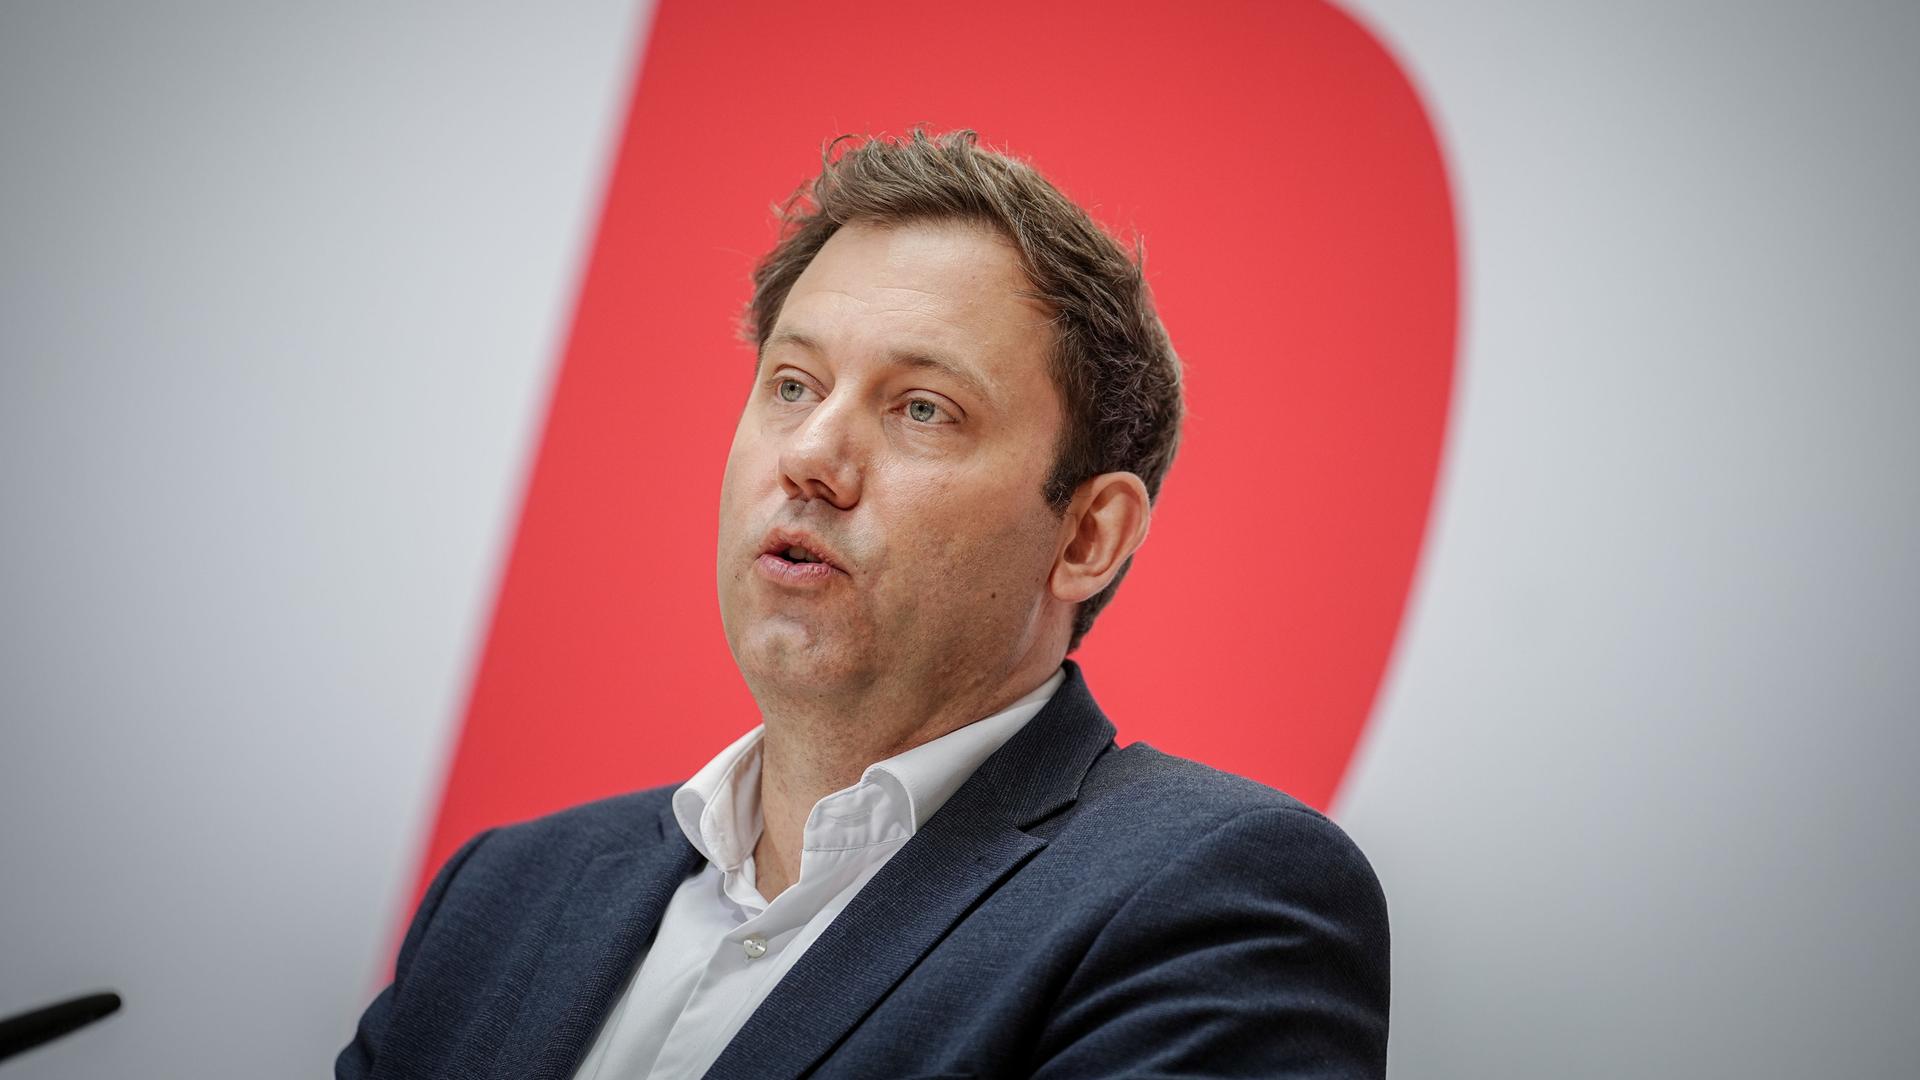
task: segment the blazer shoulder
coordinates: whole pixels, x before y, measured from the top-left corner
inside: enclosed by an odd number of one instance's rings
[[[1102,809],[1158,818],[1177,806],[1180,817],[1219,820],[1258,810],[1286,810],[1325,820],[1324,815],[1290,795],[1272,787],[1189,759],[1168,754],[1145,743],[1135,743],[1105,753],[1089,772],[1080,792],[1081,803]]]
[[[1370,865],[1352,841],[1324,815],[1275,789],[1137,744],[1104,754],[1083,785],[1081,798],[1047,855],[1065,847],[1074,872],[1054,875],[1071,884],[1059,907],[1083,913],[1084,942],[1055,1001],[1038,1051],[1044,1076],[1213,1074],[1224,1062],[1261,1075],[1384,1076],[1390,977],[1390,934],[1385,899]]]
[[[1343,829],[1313,807],[1270,786],[1155,749],[1143,742],[1105,753],[1086,777],[1069,828],[1090,829],[1111,835],[1131,837],[1130,847],[1166,855],[1206,839],[1214,846],[1247,849],[1268,858],[1282,851],[1295,858],[1310,855],[1313,863],[1344,865],[1378,889],[1369,861]]]
[[[558,859],[571,861],[621,847],[645,847],[663,840],[676,784],[618,795],[572,806],[549,814],[491,830],[475,856],[496,865],[502,862],[546,864]]]

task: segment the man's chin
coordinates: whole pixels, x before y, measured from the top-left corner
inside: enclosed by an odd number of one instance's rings
[[[858,648],[838,635],[822,634],[818,628],[782,621],[754,628],[735,651],[735,659],[744,677],[756,693],[770,692],[788,695],[814,696],[870,681],[875,657],[872,648]]]

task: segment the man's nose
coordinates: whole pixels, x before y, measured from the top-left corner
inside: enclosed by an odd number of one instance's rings
[[[861,493],[862,461],[855,402],[844,398],[836,401],[832,395],[811,411],[804,423],[794,430],[778,461],[781,483],[789,497],[802,500],[821,499],[838,509],[850,509],[858,502]]]

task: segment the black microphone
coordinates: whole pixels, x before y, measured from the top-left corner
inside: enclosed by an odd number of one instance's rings
[[[116,992],[103,992],[88,995],[36,1009],[0,1021],[0,1061],[105,1017],[118,1010],[123,1002]]]

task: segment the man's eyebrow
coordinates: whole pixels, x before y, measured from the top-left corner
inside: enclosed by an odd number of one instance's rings
[[[811,338],[801,333],[786,329],[776,329],[770,333],[758,348],[756,358],[756,372],[764,368],[765,356],[769,349],[779,345],[791,345],[816,353],[820,351],[816,342]]]
[[[990,405],[996,400],[982,379],[958,363],[937,354],[919,351],[896,351],[889,355],[888,362],[896,366],[939,372],[962,384],[973,394]],[[817,354],[823,351],[817,341],[804,333],[789,329],[777,329],[770,334],[759,351],[762,362],[767,351],[777,345],[791,345]]]
[[[972,394],[987,404],[992,404],[996,401],[982,379],[956,363],[936,355],[917,352],[895,352],[889,358],[891,363],[909,368],[939,372],[961,383]]]
[[[787,344],[795,345],[807,350],[818,352],[820,347],[812,338],[800,332],[788,329],[777,329],[771,332],[759,349],[763,356],[766,350],[776,345]]]

